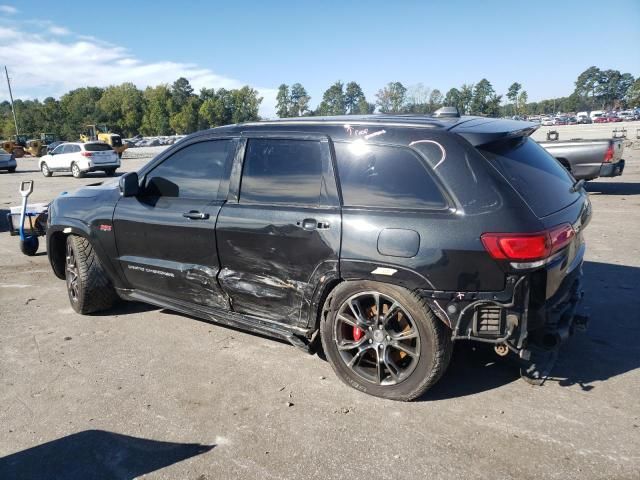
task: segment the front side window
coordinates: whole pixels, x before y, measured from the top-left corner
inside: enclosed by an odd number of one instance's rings
[[[63,153],[66,146],[65,144],[60,144],[62,145],[59,145],[54,149],[52,153],[55,154],[61,154]]]
[[[230,139],[205,141],[188,145],[171,155],[147,174],[145,182],[145,195],[155,197],[173,197],[216,200],[221,181],[228,176],[228,170],[235,148],[235,141]]]
[[[349,143],[335,143],[336,157],[344,205],[389,208],[444,208],[446,204],[444,197],[421,158],[408,148],[370,145],[360,141]]]
[[[240,203],[252,203],[283,204],[317,206],[320,199],[322,168],[322,146],[319,141],[307,140],[279,139],[249,139],[246,150],[241,187],[240,198]]]

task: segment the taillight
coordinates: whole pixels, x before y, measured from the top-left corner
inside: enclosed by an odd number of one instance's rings
[[[549,231],[549,235],[551,243],[551,254],[552,254],[560,250],[569,244],[573,239],[575,235],[575,231],[571,225],[567,223],[555,227]]]
[[[90,157],[92,156],[92,152],[84,151],[80,153],[82,154],[81,155],[85,157]]]
[[[486,250],[494,259],[520,261],[534,261],[544,259],[568,245],[575,235],[575,232],[570,224],[563,224],[549,230],[535,233],[520,234],[504,233],[486,233],[481,236],[481,240]]]
[[[610,143],[605,154],[603,162],[605,163],[609,163],[613,160],[614,156],[614,147],[613,143]]]

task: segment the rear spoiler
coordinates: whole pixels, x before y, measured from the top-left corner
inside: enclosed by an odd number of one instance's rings
[[[457,123],[447,130],[462,136],[474,146],[482,145],[505,139],[518,137],[529,136],[540,126],[536,123],[504,119],[497,119],[481,117],[474,117],[467,120]]]

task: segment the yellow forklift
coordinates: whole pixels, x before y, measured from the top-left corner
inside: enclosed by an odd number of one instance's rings
[[[31,139],[26,142],[26,146],[25,151],[31,155],[36,157],[40,157],[46,155],[47,151],[47,146],[55,141],[55,135],[52,133],[43,133],[40,135],[40,139]]]
[[[127,148],[127,145],[123,143],[120,135],[110,132],[106,125],[102,124],[103,125],[86,125],[84,131],[80,136],[80,141],[84,143],[91,141],[101,141],[109,144],[118,154],[121,158],[123,153]]]

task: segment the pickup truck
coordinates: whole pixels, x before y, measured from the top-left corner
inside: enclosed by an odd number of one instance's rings
[[[578,139],[567,141],[547,141],[538,143],[553,156],[577,179],[591,180],[600,177],[613,177],[621,175],[624,169],[625,162],[622,158],[624,148],[623,139],[600,139],[596,140]]]

